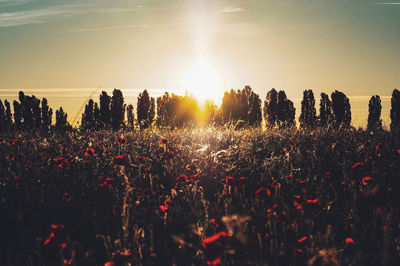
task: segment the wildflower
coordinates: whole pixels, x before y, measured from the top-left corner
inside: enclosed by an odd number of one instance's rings
[[[191,177],[192,180],[197,180],[199,177],[199,173],[195,173],[197,174],[193,174]]]
[[[158,258],[157,257],[156,252],[155,254],[154,252],[150,254],[150,258],[151,257],[154,259]]]
[[[362,184],[365,186],[369,184],[371,180],[372,182],[373,178],[369,176],[367,176],[362,179]]]
[[[315,199],[311,199],[307,200],[307,203],[311,204],[315,204],[319,202],[319,201],[316,197]]]
[[[301,243],[307,240],[309,238],[306,236],[303,237],[297,240],[298,243]]]
[[[398,149],[397,152],[400,156],[400,149]]]
[[[248,178],[243,176],[241,177],[239,177],[239,182],[243,183],[247,182]]]
[[[188,179],[188,177],[187,176],[182,174],[183,175],[181,175],[176,178],[176,182],[185,181],[189,180]]]
[[[64,197],[66,202],[70,202],[71,200],[71,198],[69,194],[68,193],[64,193]]]
[[[262,195],[270,197],[271,195],[271,191],[267,188],[260,188],[256,191],[256,195],[258,196],[262,196]]]
[[[299,210],[302,209],[302,205],[296,201],[293,201],[293,204],[295,208]]]
[[[351,167],[354,168],[355,168],[359,166],[363,166],[366,165],[362,162],[358,162],[356,163]]]
[[[113,261],[109,261],[105,263],[104,266],[115,266],[115,263]]]
[[[165,145],[167,143],[167,139],[166,138],[162,138],[160,141],[160,144]]]
[[[217,222],[216,223],[216,219],[212,218],[211,220],[210,218],[209,224],[214,227],[218,227],[219,226]]]
[[[137,156],[137,160],[140,161],[138,162],[144,164],[146,161],[146,157],[142,156]]]
[[[205,250],[207,264],[210,265],[217,265],[221,264],[221,258],[223,254],[225,248],[224,247],[226,243],[232,236],[223,231],[220,232],[207,238],[202,241],[202,245]]]
[[[296,249],[296,253],[303,254],[304,253],[302,249]]]
[[[92,148],[88,148],[86,152],[85,153],[85,157],[89,157],[93,155],[94,155],[95,150]]]
[[[117,155],[119,156],[114,156],[114,165],[124,165],[126,163],[127,159],[126,155]]]
[[[229,185],[231,185],[235,182],[235,178],[231,176],[229,176],[225,179],[225,183]]]
[[[354,240],[352,238],[348,237],[345,239],[345,243],[348,244],[353,244],[354,242]]]
[[[168,206],[160,205],[159,207],[162,212],[166,212],[168,210]]]
[[[128,257],[132,256],[132,253],[126,250],[122,252],[120,252],[120,255],[124,257]]]
[[[275,181],[273,181],[271,185],[272,189],[273,188],[277,187],[278,189],[281,188],[281,184],[279,182]]]
[[[65,243],[61,243],[61,246],[63,249],[66,248],[67,244]]]

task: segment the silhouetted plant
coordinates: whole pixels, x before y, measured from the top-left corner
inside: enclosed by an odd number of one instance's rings
[[[391,122],[390,127],[391,131],[395,131],[400,130],[400,91],[396,89],[394,89],[392,93],[391,102],[391,109],[390,114]]]
[[[33,123],[36,129],[40,129],[42,125],[42,115],[40,105],[40,99],[37,98],[33,95],[32,94],[31,101],[31,106],[33,117]]]
[[[18,101],[14,100],[13,102],[14,116],[14,120],[15,128],[17,129],[21,129],[22,127],[22,114],[21,105]]]
[[[277,124],[278,106],[278,95],[277,91],[273,88],[267,94],[266,99],[264,102],[264,109],[263,107],[264,113],[264,117],[267,129],[268,128],[273,128]]]
[[[382,129],[381,110],[382,109],[380,96],[378,95],[374,95],[376,96],[372,96],[369,102],[369,109],[368,122],[367,129],[370,130]]]
[[[207,100],[204,107],[203,116],[203,121],[204,121],[206,125],[215,125],[218,123],[217,120],[218,108],[214,102],[210,100]]]
[[[261,100],[258,94],[254,93],[249,86],[246,86],[245,90],[248,89],[250,90],[249,97],[248,95],[249,108],[247,111],[248,115],[248,119],[250,126],[261,126],[262,119],[261,106]]]
[[[94,106],[93,114],[94,124],[94,128],[97,129],[101,128],[101,123],[102,125],[101,120],[100,111],[97,101]]]
[[[134,109],[132,104],[129,104],[127,107],[127,116],[128,126],[130,129],[134,129],[134,114],[133,109]]]
[[[101,127],[110,127],[111,125],[111,112],[110,108],[111,102],[111,97],[105,91],[101,91],[103,92],[100,95],[100,115]]]
[[[2,101],[1,100],[0,98],[0,132],[2,132],[6,131],[6,127],[5,108]]]
[[[332,107],[334,118],[334,126],[337,128],[349,128],[351,123],[351,115],[350,104],[349,100],[344,93],[336,90],[336,91],[331,94],[332,103]]]
[[[251,86],[245,86],[244,90],[238,90],[236,91],[232,90],[229,92],[225,92],[222,103],[221,107],[221,111],[222,119],[224,123],[231,123],[235,124],[238,120],[245,121],[246,125],[255,126],[260,126],[262,121],[261,106],[261,101],[258,95],[252,91]]]
[[[305,128],[314,128],[316,125],[317,119],[316,112],[314,95],[312,90],[305,90],[303,93],[303,99],[301,103],[301,114],[299,119],[300,125],[300,127]]]
[[[295,125],[295,109],[293,103],[293,102],[288,99],[287,98],[286,93],[282,90],[278,92],[277,113],[277,118],[278,126],[282,128],[287,127],[291,127]]]
[[[56,110],[56,121],[55,128],[62,131],[66,129],[68,125],[67,120],[68,115],[64,111],[62,107],[61,106],[59,110]]]
[[[333,117],[332,108],[332,104],[330,100],[328,95],[324,93],[321,93],[320,108],[320,113],[318,121],[320,127],[327,127],[331,125],[332,124],[334,119]]]
[[[41,109],[42,115],[42,127],[46,129],[49,129],[52,123],[52,116],[53,112],[51,108],[49,108],[47,99],[43,97],[41,106],[42,105]]]
[[[116,89],[113,90],[113,95],[111,101],[111,120],[112,128],[115,130],[119,129],[123,122],[125,114],[125,107],[123,95],[121,91]]]
[[[8,131],[13,129],[13,125],[11,109],[10,104],[7,100],[4,101],[5,109],[5,122],[6,130],[8,130]]]
[[[137,117],[139,125],[141,129],[148,128],[152,123],[154,119],[155,111],[155,107],[154,98],[150,98],[148,93],[146,89],[143,92],[139,94],[137,102]]]
[[[197,102],[193,97],[187,96],[180,96],[173,94],[169,95],[167,91],[163,96],[157,98],[157,118],[156,125],[163,127],[182,127],[186,125],[190,125],[196,123],[198,119],[199,109]]]
[[[91,98],[86,105],[85,108],[84,112],[82,115],[81,127],[85,129],[92,129],[95,127],[94,112],[94,102]]]

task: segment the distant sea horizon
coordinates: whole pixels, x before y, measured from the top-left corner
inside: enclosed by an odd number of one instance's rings
[[[48,102],[54,113],[56,109],[63,107],[64,111],[68,113],[68,120],[71,124],[76,125],[76,121],[80,121],[85,104],[91,99],[98,103],[101,91],[105,91],[111,96],[114,88],[27,88],[0,89],[0,99],[3,101],[7,99],[12,104],[13,100],[18,100],[18,92],[22,91],[27,95],[34,95],[39,98],[47,98]],[[368,112],[368,105],[371,95],[352,95],[346,94],[350,100],[352,116],[352,125],[357,128],[361,127],[365,128],[367,126]],[[384,127],[389,128],[390,124],[391,95],[380,95],[382,103],[382,112],[381,116]],[[136,111],[137,96],[146,88],[116,88],[122,90],[126,104],[133,104],[135,111]],[[173,93],[180,95],[184,95],[187,91],[183,90],[169,89],[147,89],[151,97],[157,98],[166,92]],[[301,111],[302,91],[297,94],[293,98],[289,97],[294,94],[288,95],[288,99],[292,100],[296,109],[296,117],[297,123]],[[320,97],[316,92],[315,99],[315,105],[318,115],[319,111],[319,105]],[[261,100],[264,101],[266,96],[267,90],[264,95],[259,95]],[[327,91],[328,95],[332,92]]]

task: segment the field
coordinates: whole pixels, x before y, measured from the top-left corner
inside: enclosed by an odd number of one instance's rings
[[[113,131],[52,133],[4,135],[0,138],[1,265],[238,265],[400,265],[400,136],[384,131],[373,134],[365,131],[347,130],[283,131],[196,129],[176,130],[146,130],[138,132]]]

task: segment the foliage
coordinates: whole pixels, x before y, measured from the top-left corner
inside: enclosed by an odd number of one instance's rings
[[[0,172],[2,187],[0,259],[3,265],[61,265],[103,265],[107,262],[117,265],[213,265],[314,265],[322,261],[328,265],[398,265],[400,236],[398,228],[400,191],[399,175],[400,139],[398,134],[382,131],[372,135],[365,131],[316,129],[310,132],[282,130],[210,130],[182,128],[178,130],[113,131],[109,130],[90,132],[71,130],[65,133],[38,134],[22,133],[18,136],[3,133],[0,138]]]
[[[381,102],[379,95],[374,95],[376,96],[372,96],[369,102],[369,109],[368,122],[367,129],[371,131],[373,130],[377,130],[382,129],[381,110],[382,109]]]
[[[301,128],[315,128],[317,120],[314,95],[312,90],[305,90],[303,93],[303,99],[301,103],[301,114],[299,119]]]
[[[391,109],[390,113],[391,121],[390,128],[392,131],[396,131],[400,130],[400,91],[396,89],[394,89],[392,94],[391,103]]]
[[[334,126],[337,128],[349,128],[351,123],[351,111],[350,104],[349,100],[344,93],[336,90],[336,91],[331,94],[332,103],[332,107],[334,119]]]

